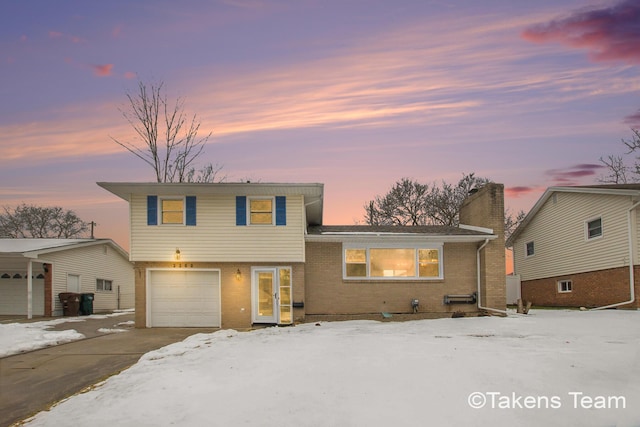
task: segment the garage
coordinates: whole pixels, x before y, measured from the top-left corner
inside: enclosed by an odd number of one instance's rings
[[[4,274],[5,277],[0,277],[0,315],[27,315],[27,310],[28,299],[27,290],[28,286],[26,278],[21,278],[17,275],[13,276]],[[44,280],[40,278],[34,278],[32,282],[32,314],[35,316],[44,316],[44,294]]]
[[[220,272],[216,270],[149,270],[148,281],[148,288],[147,327],[220,327],[221,322],[220,297]]]

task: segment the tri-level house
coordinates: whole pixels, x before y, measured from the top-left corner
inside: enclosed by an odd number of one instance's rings
[[[514,273],[520,276],[522,298],[536,305],[553,306],[640,308],[637,294],[640,290],[638,283],[640,243],[639,233],[640,221],[640,185],[635,184],[619,185],[569,186],[548,188],[507,241],[507,246],[513,247]]]
[[[242,329],[261,324],[283,324],[322,319],[449,316],[455,312],[477,313],[485,309],[499,313],[505,309],[504,222],[503,187],[499,184],[489,184],[468,198],[460,214],[462,225],[458,227],[388,227],[323,225],[323,183],[129,183],[100,182],[100,186],[130,203],[130,258],[135,267],[136,305],[136,327],[217,327]]]

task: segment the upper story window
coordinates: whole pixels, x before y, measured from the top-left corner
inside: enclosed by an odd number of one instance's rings
[[[160,203],[161,205],[161,224],[184,224],[184,204],[183,199],[161,199]]]
[[[533,256],[535,252],[534,246],[534,242],[532,241],[525,243],[525,257]]]
[[[363,247],[345,248],[344,253],[344,279],[351,279],[415,279],[442,279],[442,246],[429,248],[415,247]]]
[[[273,210],[274,202],[273,198],[251,198],[249,201],[250,208],[249,219],[249,223],[252,225],[273,225]]]
[[[196,226],[196,196],[174,197],[159,197],[155,195],[147,195],[147,225],[154,226],[160,224],[168,224]]]
[[[603,233],[602,224],[602,218],[597,218],[586,222],[586,235],[587,239],[592,239],[602,237]]]

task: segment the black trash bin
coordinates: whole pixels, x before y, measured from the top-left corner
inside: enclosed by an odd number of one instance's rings
[[[82,295],[81,293],[80,304],[80,314],[83,315],[89,315],[93,314],[93,307],[94,293],[83,293]]]
[[[63,316],[78,316],[80,309],[80,294],[67,292],[65,293],[59,293],[59,299],[63,306]]]

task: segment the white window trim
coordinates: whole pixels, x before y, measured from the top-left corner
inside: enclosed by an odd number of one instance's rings
[[[172,226],[182,226],[186,225],[186,197],[182,196],[158,196],[158,210],[157,208],[158,215],[158,219],[157,221],[158,225],[171,227]],[[182,223],[163,223],[163,217],[162,202],[165,200],[182,201],[183,208],[182,209]]]
[[[246,222],[247,226],[263,227],[266,226],[275,226],[276,222],[276,207],[275,196],[248,196],[247,199],[246,217],[247,215]],[[271,200],[272,212],[271,210],[272,219],[271,224],[265,223],[267,224],[253,224],[251,221],[251,200]]]
[[[597,240],[603,238],[604,234],[604,222],[602,217],[601,215],[599,216],[595,216],[585,220],[584,225],[584,231],[585,241],[592,241]],[[597,220],[599,219],[600,221],[600,225],[601,231],[600,235],[592,237],[589,237],[589,223]]]
[[[572,280],[568,279],[564,279],[562,280],[558,280],[557,283],[557,289],[558,293],[571,293],[573,289],[573,287]],[[570,285],[571,290],[562,290],[562,283],[564,282],[568,282]]]
[[[531,240],[524,243],[524,258],[530,258],[534,256],[535,256],[535,244],[533,240]],[[530,242],[533,246],[533,252],[530,256],[528,253],[527,247]]]
[[[380,244],[370,242],[366,243],[344,243],[342,246],[342,275],[344,281],[405,281],[409,282],[424,281],[440,281],[444,279],[444,244],[440,243],[418,244],[414,243],[408,244],[397,243],[391,244]],[[370,276],[370,249],[415,249],[415,276],[406,277],[400,276],[392,276],[386,277]],[[346,249],[364,249],[366,254],[366,276],[354,277],[346,275]],[[438,250],[439,258],[438,262],[439,274],[437,277],[427,277],[419,276],[419,249],[434,249]]]

